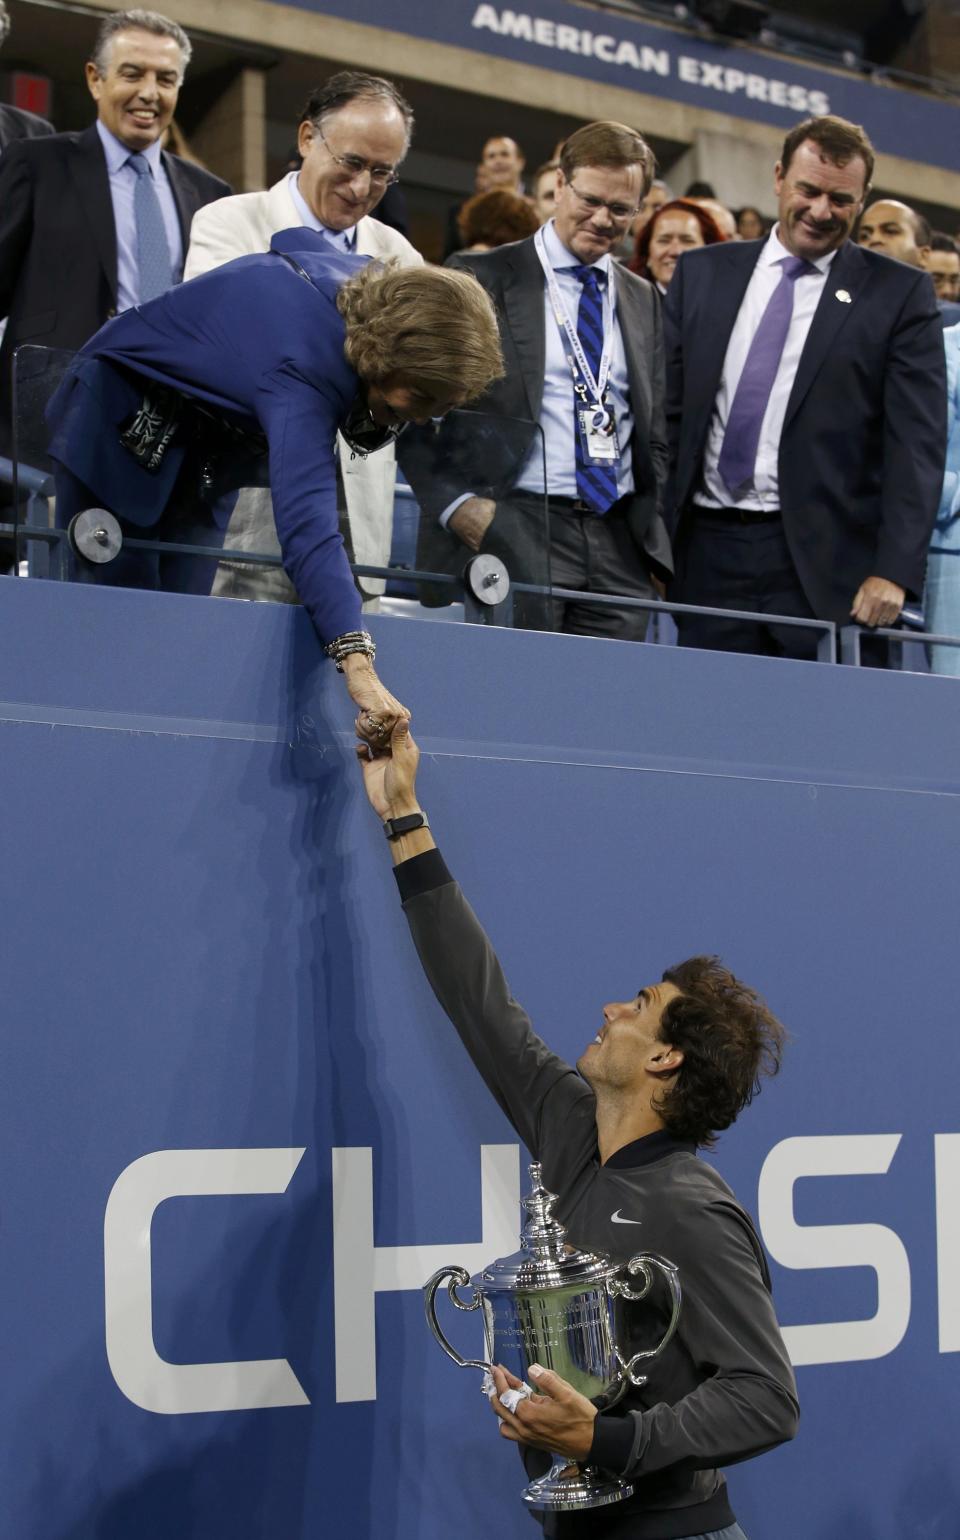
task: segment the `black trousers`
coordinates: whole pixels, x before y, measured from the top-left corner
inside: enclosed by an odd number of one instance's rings
[[[73,581],[84,583],[201,595],[211,593],[219,557],[205,558],[172,552],[131,550],[126,544],[115,559],[103,566],[76,559]],[[224,544],[225,527],[214,519],[210,505],[196,493],[193,482],[181,476],[161,517],[153,526],[138,525],[120,515],[116,515],[125,540],[134,539],[218,548]],[[62,468],[57,471],[57,524],[64,528],[73,512],[99,505],[95,494]]]
[[[626,606],[590,604],[588,593],[615,594],[647,599],[658,599],[643,552],[636,546],[624,513],[624,498],[601,518],[552,504],[547,513],[543,498],[516,491],[506,500],[498,500],[495,515],[479,548],[503,559],[513,580],[583,591],[583,600],[553,599],[538,595],[514,594],[514,624],[519,628],[628,640],[642,641],[646,634],[650,612]]]
[[[709,510],[697,508],[686,514],[686,527],[677,556],[677,574],[670,596],[681,603],[812,618],[813,611],[800,584],[779,517],[768,522],[742,523],[730,517],[712,515]],[[802,628],[681,614],[676,617],[679,644],[684,646],[804,659],[815,659],[819,633]]]
[[[708,509],[695,508],[686,514],[686,530],[677,553],[677,575],[670,594],[677,602],[811,618],[814,613],[800,584],[779,517],[766,522],[743,523],[729,517],[712,515]],[[819,632],[796,627],[686,615],[676,616],[679,645],[800,659],[816,659]],[[867,633],[861,638],[861,661],[864,666],[885,668],[891,666],[890,644]]]

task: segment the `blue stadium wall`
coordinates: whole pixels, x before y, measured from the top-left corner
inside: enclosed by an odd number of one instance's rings
[[[427,1335],[418,1285],[440,1261],[478,1262],[514,1248],[521,1155],[417,972],[379,828],[359,797],[345,693],[299,611],[0,579],[4,1028],[0,1037],[0,1483],[3,1535],[15,1540],[269,1540],[445,1540],[529,1534],[514,1451],[499,1443],[473,1374],[453,1367]],[[444,851],[495,940],[514,988],[552,1044],[573,1057],[595,1031],[602,1002],[627,994],[687,953],[714,949],[767,994],[793,1031],[786,1066],[712,1157],[762,1223],[804,1408],[797,1442],[729,1474],[734,1503],[751,1540],[956,1540],[960,1494],[956,1453],[960,1159],[956,988],[960,715],[955,681],[386,619],[375,625],[385,680],[413,707],[424,756],[421,793]],[[446,1322],[466,1353],[479,1350],[476,1316]]]

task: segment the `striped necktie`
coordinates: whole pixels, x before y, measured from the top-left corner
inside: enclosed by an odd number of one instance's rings
[[[150,166],[144,155],[137,153],[130,155],[128,163],[137,175],[134,199],[139,280],[138,302],[142,304],[160,295],[172,287],[174,281],[169,247],[163,217]]]
[[[577,333],[595,380],[599,376],[604,337],[602,284],[607,278],[602,270],[590,265],[580,265],[570,269],[582,286],[577,319]],[[578,412],[584,405],[576,394],[574,400],[575,418],[576,480],[578,496],[598,515],[604,515],[618,498],[616,463],[586,464]]]

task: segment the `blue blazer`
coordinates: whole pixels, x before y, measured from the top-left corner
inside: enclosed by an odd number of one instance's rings
[[[916,599],[922,593],[927,550],[940,498],[946,440],[946,388],[942,326],[929,274],[845,241],[835,256],[799,362],[779,445],[779,487],[784,530],[799,579],[817,617],[846,621],[854,595],[865,577],[876,574],[898,584]],[[671,450],[671,520],[681,548],[689,503],[699,481],[707,433],[731,332],[763,242],[726,242],[683,254],[664,302],[668,432]]]
[[[51,457],[94,494],[99,505],[146,529],[160,521],[187,450],[174,439],[157,473],[145,469],[121,443],[120,430],[140,405],[145,379],[155,380],[214,406],[240,426],[266,435],[275,520],[285,567],[324,642],[360,626],[360,601],[338,529],[334,440],[360,386],[343,353],[345,326],[335,304],[339,287],[368,260],[339,253],[317,232],[300,227],[275,234],[269,252],[234,260],[108,322],[82,349],[48,409]]]
[[[948,440],[946,466],[939,510],[931,546],[932,553],[960,553],[960,323],[944,331],[944,340],[947,370]]]

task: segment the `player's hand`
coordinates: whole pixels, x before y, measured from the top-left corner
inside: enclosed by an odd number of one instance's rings
[[[357,754],[363,776],[365,789],[372,807],[381,819],[400,817],[413,812],[420,811],[416,795],[416,776],[419,759],[419,751],[409,731],[409,722],[405,716],[396,722],[387,745],[378,749],[364,741],[357,744]]]
[[[495,514],[496,504],[490,499],[473,496],[464,501],[454,512],[447,521],[447,527],[466,545],[473,551],[478,550]]]
[[[490,1402],[501,1421],[500,1435],[513,1442],[526,1444],[579,1461],[586,1459],[592,1446],[597,1408],[558,1374],[533,1364],[528,1371],[529,1383],[535,1387],[535,1393],[519,1402],[515,1413],[509,1413],[498,1397],[508,1388],[519,1388],[522,1382],[502,1367],[494,1366],[492,1375],[498,1394]]]
[[[855,595],[850,615],[861,624],[871,627],[888,627],[894,624],[901,613],[905,600],[905,590],[897,584],[878,576],[871,576],[866,579]]]
[[[352,654],[343,660],[343,672],[350,696],[359,709],[355,724],[356,735],[377,750],[385,749],[397,720],[410,720],[410,712],[385,687],[379,679],[369,659],[364,654]]]

